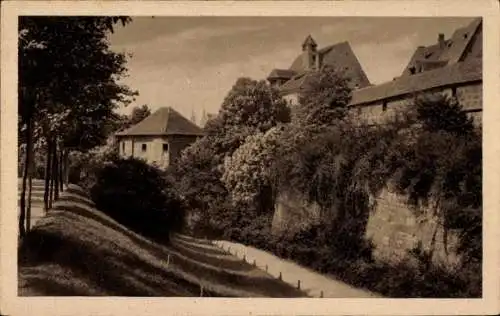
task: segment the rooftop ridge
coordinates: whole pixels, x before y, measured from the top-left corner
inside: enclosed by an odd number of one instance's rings
[[[385,99],[402,95],[421,92],[439,87],[456,84],[482,80],[482,60],[471,60],[466,62],[457,63],[419,73],[411,76],[402,76],[398,77],[393,80],[384,82],[374,86],[369,86],[355,90],[352,94],[352,99],[349,105],[352,106],[371,103]]]
[[[163,136],[174,135],[197,136],[202,136],[203,132],[199,126],[190,121],[177,111],[169,106],[159,108],[153,113],[140,122],[129,128],[121,132],[116,133],[115,136]]]

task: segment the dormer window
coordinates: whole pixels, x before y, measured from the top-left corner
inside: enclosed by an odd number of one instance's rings
[[[416,69],[415,66],[413,66],[409,68],[410,74],[412,74],[412,75],[416,73]]]
[[[464,39],[467,39],[468,38],[468,34],[466,33],[463,35]]]

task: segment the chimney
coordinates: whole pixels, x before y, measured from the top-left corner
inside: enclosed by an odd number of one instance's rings
[[[444,49],[445,47],[445,40],[444,35],[443,33],[439,33],[438,38],[438,42],[440,49]]]

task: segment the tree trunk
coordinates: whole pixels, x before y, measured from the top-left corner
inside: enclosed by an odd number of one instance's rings
[[[26,193],[26,189],[27,173],[26,168],[27,170],[26,163],[25,164],[23,170],[22,190],[20,200],[20,205],[19,226],[19,237],[22,238],[24,237],[26,232],[25,227],[26,207],[25,201]]]
[[[51,157],[52,157],[51,162],[50,182],[49,201],[49,208],[52,208],[52,204],[54,200],[54,173],[57,166],[56,165],[57,158],[56,153],[56,148],[57,144],[55,142],[52,144]]]
[[[54,180],[51,174],[50,178],[49,189],[49,209],[53,208],[52,207],[52,203],[54,198]]]
[[[31,228],[31,212],[32,186],[32,180],[33,176],[31,170],[30,171],[29,175],[28,194],[28,202],[26,216],[26,231],[29,232]]]
[[[52,155],[52,140],[48,138],[47,141],[47,156],[46,163],[45,178],[44,199],[44,210],[46,213],[49,207],[49,198],[50,182],[52,161],[51,153]]]
[[[64,181],[67,187],[69,184],[69,173],[70,169],[69,164],[69,150],[66,149],[64,152],[64,159],[63,157],[64,163]]]
[[[27,181],[29,170],[29,164],[31,153],[29,149],[28,151],[28,146],[31,141],[32,118],[29,118],[27,124],[27,131],[28,133],[27,142],[23,172],[22,189],[20,201],[20,205],[19,228],[19,237],[22,238],[25,236],[26,232],[25,222],[26,216],[26,191]]]
[[[57,148],[57,145],[54,149],[54,154],[53,152],[54,158],[53,178],[54,184],[54,200],[58,200],[59,198],[59,156]]]
[[[59,176],[59,188],[60,192],[62,192],[64,191],[64,187],[63,176],[64,175],[63,170],[63,160],[64,150],[62,149],[60,150],[59,161],[59,168],[58,172]]]
[[[29,179],[28,188],[28,200],[26,216],[26,231],[29,232],[31,228],[31,216],[32,194],[32,182],[34,170],[34,155],[34,146],[33,148],[34,142],[33,130],[32,126],[28,132],[29,137],[27,147],[28,152],[30,153],[28,162],[28,181]]]

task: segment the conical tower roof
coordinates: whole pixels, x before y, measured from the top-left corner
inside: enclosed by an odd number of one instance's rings
[[[304,49],[309,46],[315,48],[317,47],[317,43],[315,41],[312,37],[311,35],[308,35],[304,41],[302,45],[303,49]]]

